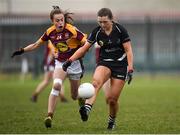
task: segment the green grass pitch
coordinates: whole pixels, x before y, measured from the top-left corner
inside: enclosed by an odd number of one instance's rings
[[[18,75],[14,75],[8,76],[4,75],[0,75],[0,134],[9,133],[7,134],[16,133],[38,133],[47,134],[51,133],[56,134],[65,134],[63,133],[72,134],[112,134],[126,133],[130,134],[133,133],[140,134],[144,133],[157,134],[175,134],[180,133],[180,80],[179,76],[175,76],[159,75],[155,76],[143,75],[135,75],[131,85],[126,85],[119,100],[120,107],[117,118],[117,125],[115,130],[111,131],[107,131],[106,126],[107,126],[108,108],[104,99],[103,91],[100,92],[90,115],[88,122],[81,122],[79,114],[77,101],[73,101],[70,97],[70,90],[68,81],[65,82],[65,94],[68,98],[69,102],[65,104],[59,102],[57,106],[53,121],[53,127],[50,129],[46,129],[43,122],[47,112],[47,107],[48,97],[51,87],[51,85],[40,95],[37,103],[30,103],[30,97],[35,87],[40,81],[40,77],[34,81],[31,77],[26,77],[24,83],[20,81]],[[90,82],[91,80],[92,74],[86,74],[82,81],[83,82]]]

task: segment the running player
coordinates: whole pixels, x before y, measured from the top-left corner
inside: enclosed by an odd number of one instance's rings
[[[55,68],[53,78],[54,78],[52,90],[49,96],[48,107],[48,113],[46,118],[45,119],[45,126],[48,128],[52,126],[52,120],[56,105],[56,100],[59,95],[61,87],[63,82],[67,75],[69,77],[71,88],[71,95],[73,100],[75,100],[79,97],[77,91],[80,84],[80,78],[82,77],[83,73],[83,67],[81,59],[78,59],[72,62],[71,66],[68,67],[67,72],[64,72],[62,68],[63,63],[72,55],[74,54],[77,49],[83,45],[86,41],[86,36],[74,26],[68,22],[72,22],[71,13],[68,13],[63,11],[57,6],[53,6],[54,9],[52,10],[50,14],[50,18],[53,24],[50,28],[48,28],[38,41],[25,47],[18,50],[13,53],[12,56],[13,57],[16,55],[20,55],[25,52],[31,51],[37,48],[41,45],[46,41],[50,40],[54,46],[58,51],[58,56],[55,60]],[[84,100],[82,99],[78,99],[81,107],[81,105],[83,105]]]

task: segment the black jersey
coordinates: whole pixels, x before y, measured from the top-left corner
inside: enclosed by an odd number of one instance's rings
[[[124,27],[117,23],[113,22],[113,27],[112,31],[109,35],[105,34],[104,30],[103,29],[102,30],[100,26],[95,28],[89,36],[88,38],[88,42],[92,44],[94,44],[96,41],[101,48],[100,49],[99,60],[102,61],[114,61],[122,64],[127,66],[127,58],[123,45],[123,43],[130,41],[130,39],[126,29]]]

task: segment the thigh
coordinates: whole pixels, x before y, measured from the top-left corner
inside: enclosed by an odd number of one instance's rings
[[[67,74],[62,68],[62,65],[63,63],[57,60],[55,60],[55,67],[53,77],[53,79],[58,78],[62,80],[62,81],[66,78]]]
[[[111,78],[111,88],[108,96],[110,97],[108,98],[114,98],[112,99],[118,100],[119,96],[120,96],[121,92],[122,91],[125,84],[125,81],[120,79],[115,78]]]
[[[107,67],[100,65],[101,66],[97,66],[93,76],[93,83],[95,87],[97,90],[101,88],[104,83],[109,79],[111,74],[111,70]]]
[[[67,73],[62,70],[64,69],[59,68],[55,68],[53,76],[53,79],[58,78],[62,80],[63,81],[66,77]]]

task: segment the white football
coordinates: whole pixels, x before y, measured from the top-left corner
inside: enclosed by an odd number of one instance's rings
[[[94,86],[90,83],[83,83],[79,86],[78,91],[78,96],[81,98],[87,99],[92,97],[94,95],[95,91],[95,90]]]

